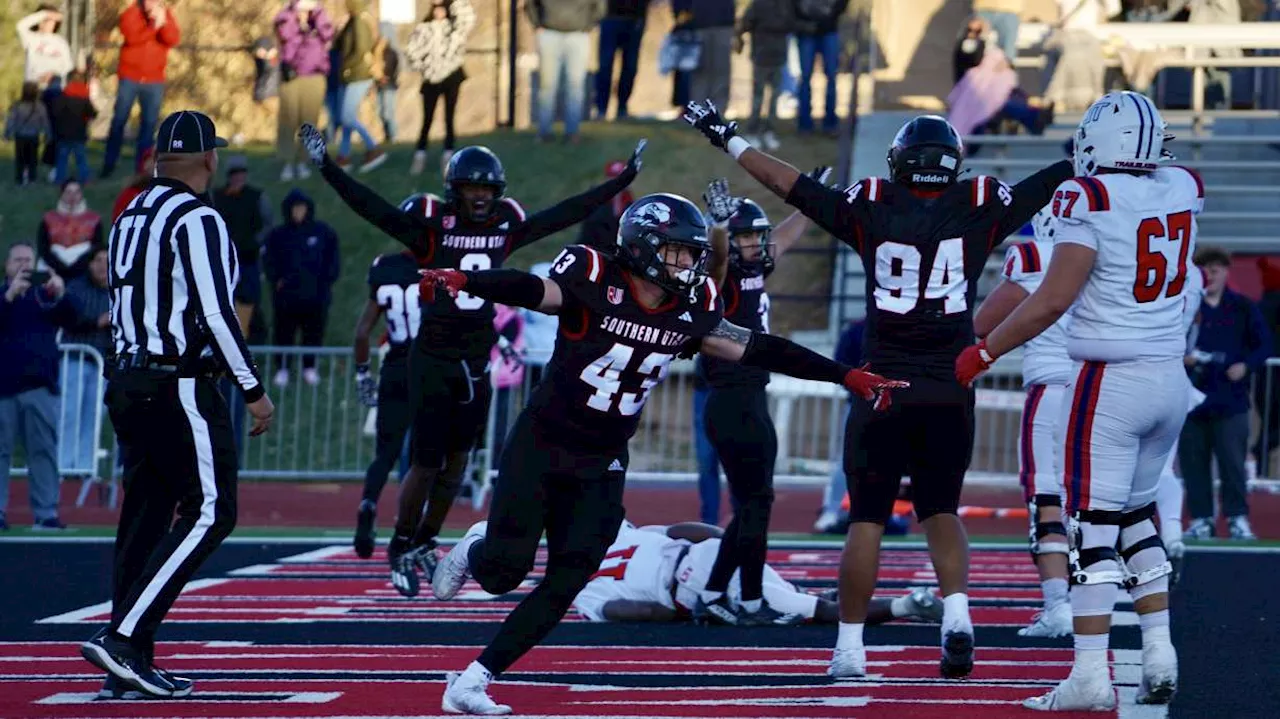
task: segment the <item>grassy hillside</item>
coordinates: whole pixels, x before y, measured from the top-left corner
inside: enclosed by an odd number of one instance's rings
[[[584,128],[584,142],[578,146],[536,144],[529,133],[503,131],[469,137],[464,142],[487,145],[505,160],[510,193],[532,213],[604,180],[603,169],[609,160],[627,158],[639,138],[648,138],[644,169],[632,188],[637,195],[659,191],[677,192],[698,201],[708,179],[725,175],[737,191],[749,191],[770,213],[775,223],[786,216],[785,204],[765,192],[730,160],[682,123],[591,123]],[[252,183],[265,188],[275,206],[293,186],[301,187],[316,199],[318,216],[335,227],[341,239],[343,264],[326,335],[326,345],[346,345],[365,297],[364,280],[369,261],[379,253],[397,250],[399,244],[369,226],[345,206],[318,176],[288,185],[278,182],[279,167],[267,146],[249,146],[245,151],[250,159]],[[773,305],[775,333],[825,326],[830,279],[829,240],[814,231],[804,242],[816,252],[797,253],[786,259],[770,283],[770,293],[778,296]],[[17,189],[8,184],[12,175],[12,144],[5,143],[0,150],[0,181],[6,184],[0,195],[0,238],[4,244],[19,239],[33,240],[41,213],[54,205],[57,190],[49,185]],[[412,148],[395,147],[390,161],[374,172],[358,177],[393,202],[416,191],[440,191],[440,175],[430,172],[412,178],[407,171]],[[817,164],[834,163],[835,141],[824,138],[785,137],[779,154],[806,171]],[[554,256],[563,245],[576,240],[575,228],[521,251],[512,257],[512,266],[523,268]],[[126,179],[90,183],[85,191],[92,208],[106,215]],[[101,146],[91,145],[91,168],[99,168]]]

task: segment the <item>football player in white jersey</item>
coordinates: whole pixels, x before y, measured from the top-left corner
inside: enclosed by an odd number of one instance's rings
[[[1045,331],[1028,341],[1022,352],[1022,375],[1026,396],[1020,427],[1019,450],[1019,479],[1029,511],[1031,556],[1039,571],[1045,606],[1030,625],[1018,631],[1021,637],[1063,637],[1072,633],[1072,615],[1068,597],[1068,544],[1062,510],[1061,452],[1055,433],[1062,400],[1073,371],[1066,349],[1066,326],[1071,315],[1067,312]],[[1001,282],[987,297],[974,315],[975,335],[985,337],[1040,286],[1053,253],[1053,214],[1047,206],[1032,219],[1035,240],[1011,245],[1006,253]]]
[[[625,520],[598,570],[574,601],[574,607],[589,621],[619,621],[672,622],[687,619],[709,577],[720,546],[721,528],[696,522],[639,528]],[[838,605],[833,598],[811,594],[787,582],[770,566],[764,565],[763,598],[782,613],[795,614],[815,623],[834,624],[839,622]],[[931,591],[914,588],[906,595],[890,600],[873,600],[867,623],[878,624],[901,618],[913,618],[934,622],[942,621],[942,604]],[[739,577],[736,571],[725,594],[735,611],[741,600]]]
[[[1117,705],[1107,659],[1111,617],[1118,587],[1128,588],[1140,621],[1143,640],[1143,668],[1137,701],[1146,704],[1167,704],[1177,687],[1177,657],[1169,635],[1168,586],[1172,569],[1154,523],[1156,489],[1167,457],[1185,421],[1189,383],[1184,370],[1183,295],[1197,232],[1195,218],[1204,205],[1200,177],[1186,168],[1162,166],[1171,156],[1165,149],[1165,125],[1153,103],[1141,94],[1126,91],[1106,94],[1086,112],[1074,137],[1073,156],[1077,177],[1062,183],[1054,194],[1055,252],[1041,286],[982,341],[966,349],[956,360],[956,379],[967,386],[999,357],[1046,330],[1071,308],[1067,348],[1075,367],[1060,420],[1066,507],[1075,540],[1069,556],[1076,661],[1068,678],[1046,695],[1026,700],[1025,707],[1042,711],[1111,710]]]

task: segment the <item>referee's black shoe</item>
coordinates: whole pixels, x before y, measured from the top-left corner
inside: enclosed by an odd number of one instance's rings
[[[108,634],[101,633],[81,645],[81,654],[88,661],[126,685],[156,697],[175,697],[175,688],[165,673],[158,671],[138,650],[127,643]],[[188,679],[185,693],[190,694],[191,687]]]

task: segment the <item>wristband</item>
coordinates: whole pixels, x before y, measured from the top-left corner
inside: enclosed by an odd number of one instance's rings
[[[736,135],[729,139],[726,145],[726,151],[736,160],[747,150],[752,148],[752,145],[744,139]]]
[[[985,364],[990,365],[994,363],[995,359],[988,351],[984,343],[978,345],[978,355]]]

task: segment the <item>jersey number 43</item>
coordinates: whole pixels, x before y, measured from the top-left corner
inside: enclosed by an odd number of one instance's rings
[[[607,353],[585,367],[580,374],[580,379],[596,390],[587,399],[588,407],[603,412],[608,412],[616,406],[618,413],[625,416],[631,416],[639,413],[647,401],[650,391],[665,378],[674,355],[659,353],[649,353],[635,370],[630,369],[634,348],[616,342]],[[629,380],[629,384],[639,383],[639,392],[621,392],[624,376]]]
[[[917,306],[921,297],[920,283],[922,255],[916,246],[895,242],[884,242],[875,249],[875,284],[874,295],[877,309],[898,314],[908,314]],[[965,276],[963,238],[951,238],[939,242],[928,279],[923,288],[923,299],[943,299],[944,313],[951,314],[966,311],[968,282]]]

